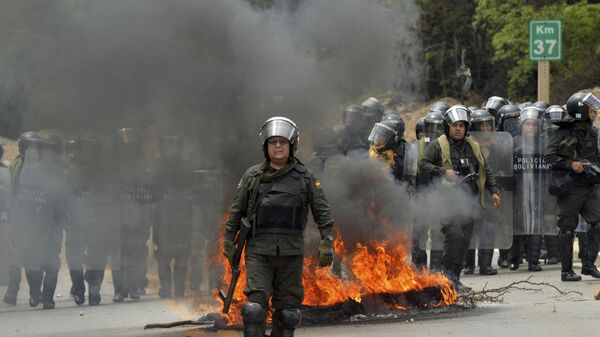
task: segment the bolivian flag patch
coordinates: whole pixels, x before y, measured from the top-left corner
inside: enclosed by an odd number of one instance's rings
[[[321,186],[320,180],[315,180],[315,183],[314,183],[317,188],[320,188]]]

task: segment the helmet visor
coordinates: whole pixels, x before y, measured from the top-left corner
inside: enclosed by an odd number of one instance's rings
[[[531,106],[522,110],[519,117],[519,120],[522,124],[525,120],[530,119],[540,120],[541,116],[542,116],[542,112],[539,108]]]
[[[271,120],[264,125],[260,133],[261,145],[270,137],[278,136],[282,137],[286,139],[292,144],[294,144],[297,135],[297,131],[296,127],[292,123],[292,122],[282,118],[283,119],[275,119]]]
[[[462,121],[467,123],[471,123],[470,113],[468,109],[463,107],[456,107],[449,109],[446,113],[446,119],[449,125],[455,122]]]
[[[393,136],[397,133],[390,127],[381,123],[376,123],[373,128],[368,138],[368,139],[376,148],[384,147]]]
[[[473,126],[475,131],[494,131],[495,129],[495,119],[492,115],[488,117],[479,118],[476,120],[472,120]]]
[[[484,107],[487,109],[492,110],[496,113],[502,106],[506,105],[506,104],[505,100],[499,97],[494,96],[494,97],[489,98]]]
[[[596,111],[599,111],[600,109],[600,99],[599,99],[591,93],[588,93],[583,99],[583,103],[587,105],[589,107]]]

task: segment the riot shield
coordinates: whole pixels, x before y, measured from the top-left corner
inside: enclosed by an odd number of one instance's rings
[[[552,235],[557,233],[554,228],[548,228],[544,219],[546,213],[544,209],[547,193],[547,184],[548,166],[545,162],[543,157],[544,151],[544,141],[543,132],[528,136],[524,130],[522,134],[514,138],[513,171],[515,190],[513,208],[514,224],[513,231],[515,235]]]
[[[471,132],[470,136],[480,144],[480,148],[493,175],[501,191],[501,204],[500,208],[496,208],[492,205],[491,198],[487,190],[485,191],[486,197],[486,206],[476,218],[471,244],[471,248],[490,249],[498,248],[503,249],[508,248],[512,245],[513,225],[513,160],[512,156],[513,150],[513,139],[509,132]]]
[[[410,186],[415,187],[416,185],[416,180],[418,165],[418,142],[413,142],[405,144],[404,166],[403,173],[404,177],[403,180],[409,183]]]
[[[140,291],[147,286],[148,282],[146,277],[148,252],[147,244],[150,234],[150,227],[156,194],[154,186],[149,183],[144,163],[140,161],[123,167],[119,184],[120,232],[120,270],[118,283],[119,293],[123,295],[129,293],[134,296],[139,295]]]
[[[8,282],[9,258],[10,254],[9,247],[10,241],[8,215],[8,210],[10,194],[10,175],[8,169],[0,165],[0,286],[5,286]]]
[[[558,229],[557,224],[558,220],[557,211],[557,197],[550,194],[548,188],[550,171],[549,167],[546,171],[545,184],[543,188],[543,195],[544,199],[543,203],[543,207],[544,227],[543,232],[547,235],[558,235]],[[554,132],[559,128],[555,125],[546,123],[544,130],[544,144],[550,141],[553,136]]]

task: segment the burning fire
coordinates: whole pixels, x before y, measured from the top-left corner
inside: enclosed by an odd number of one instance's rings
[[[381,161],[384,165],[385,168],[388,169],[394,165],[395,161],[396,154],[393,150],[389,149],[382,152],[378,151],[375,146],[372,145],[369,150],[369,157],[373,159],[377,159]]]
[[[356,243],[350,252],[345,246],[343,240],[338,232],[334,245],[336,257],[340,257],[341,264],[351,275],[343,278],[331,272],[330,268],[319,269],[311,257],[305,257],[303,275],[303,282],[305,293],[303,304],[307,306],[326,306],[351,300],[360,303],[364,296],[378,294],[398,294],[410,291],[420,291],[426,288],[434,287],[439,289],[442,295],[441,300],[432,306],[453,305],[457,299],[457,293],[449,279],[441,273],[435,273],[428,270],[419,271],[411,264],[405,243],[407,238],[399,234],[391,239],[380,242],[372,241],[365,243]],[[242,325],[241,306],[245,300],[244,289],[246,285],[245,270],[245,264],[243,259],[241,265],[242,273],[234,293],[234,300],[229,313],[226,318],[229,325]],[[226,266],[224,274],[222,278],[223,284],[228,285],[231,275],[231,269],[222,254],[222,243],[215,258]],[[390,309],[402,310],[409,309],[395,303]],[[221,302],[215,291],[214,296]]]

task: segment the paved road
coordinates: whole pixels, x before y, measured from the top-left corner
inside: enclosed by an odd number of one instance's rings
[[[539,292],[513,291],[505,297],[505,302],[501,304],[481,304],[478,308],[455,315],[443,315],[438,319],[422,320],[418,318],[413,322],[397,322],[381,324],[361,324],[299,329],[295,336],[376,336],[380,337],[404,335],[421,336],[516,336],[567,336],[576,334],[582,336],[597,336],[600,328],[600,301],[593,300],[593,293],[600,285],[600,281],[584,277],[584,281],[573,283],[559,282],[559,266],[544,266],[544,271],[533,274],[533,281],[550,283],[566,291],[574,290],[581,292],[583,296],[575,295],[559,296],[555,289],[545,288]],[[165,330],[142,330],[144,324],[197,318],[201,312],[210,310],[206,300],[187,298],[183,301],[161,300],[155,295],[147,295],[137,302],[128,302],[121,304],[110,303],[112,287],[109,281],[103,287],[103,297],[106,304],[96,307],[76,306],[68,296],[68,272],[62,271],[60,275],[56,310],[31,309],[28,305],[27,284],[23,282],[17,307],[0,304],[0,337],[47,336],[95,336],[163,336],[167,337],[232,336],[242,336],[239,332],[230,331],[208,332],[187,328],[176,328]],[[526,278],[532,274],[523,269],[515,272],[504,270],[497,276],[487,277],[476,275],[463,277],[464,283],[477,289],[499,287]],[[0,292],[4,293],[5,287],[0,287]]]

